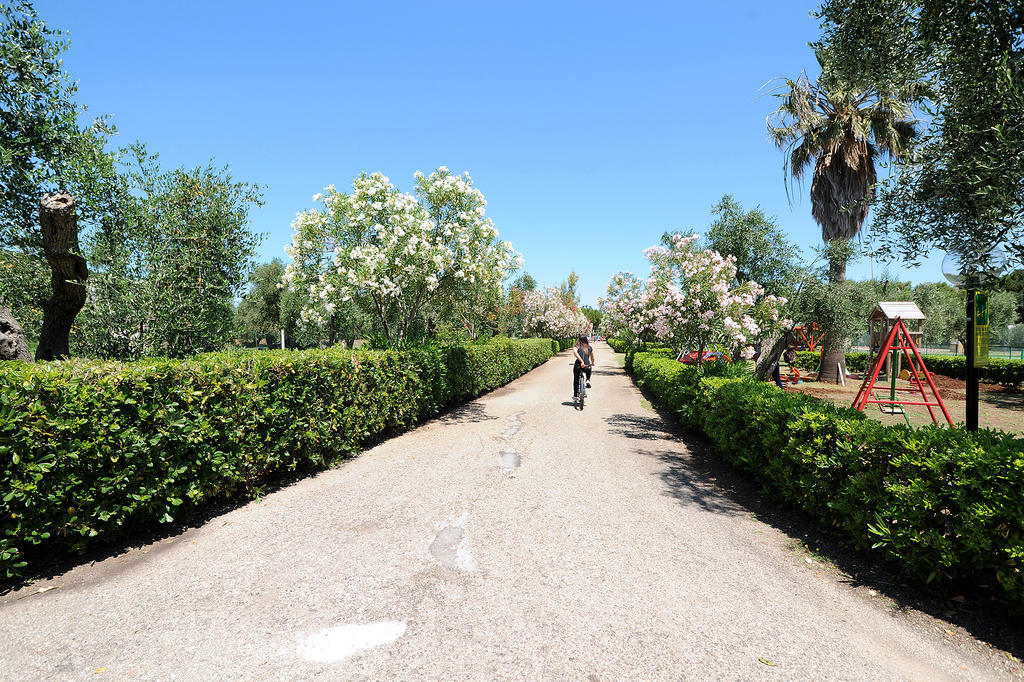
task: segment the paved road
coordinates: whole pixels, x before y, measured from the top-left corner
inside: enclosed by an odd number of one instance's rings
[[[787,537],[724,496],[689,464],[687,446],[667,431],[602,344],[591,399],[583,413],[569,405],[571,370],[565,353],[508,386],[407,434],[385,442],[345,465],[293,485],[179,535],[0,597],[0,679],[308,679],[528,678],[533,679],[988,679],[1008,676],[1011,664],[996,652],[890,609],[883,598],[845,584],[829,569],[797,552]]]

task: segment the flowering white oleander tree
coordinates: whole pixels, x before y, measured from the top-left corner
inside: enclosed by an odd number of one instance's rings
[[[550,286],[546,291],[527,291],[523,298],[524,311],[523,324],[525,332],[557,339],[564,339],[590,333],[590,323],[586,316],[557,289]]]
[[[642,307],[641,298],[644,290],[643,283],[631,272],[618,272],[612,277],[607,286],[605,297],[598,299],[599,307],[603,314],[601,325],[603,333],[609,336],[618,337],[633,342],[643,341],[642,335],[646,328]]]
[[[292,225],[294,232],[292,243],[285,251],[294,259],[286,268],[283,281],[290,289],[309,292],[308,302],[301,311],[302,320],[323,324],[340,303],[353,299],[376,320],[379,330],[391,346],[401,345],[429,309],[443,310],[449,315],[463,307],[469,308],[478,296],[499,291],[502,281],[521,265],[521,259],[508,242],[499,242],[492,221],[485,217],[486,200],[467,173],[453,176],[444,165],[428,176],[416,172],[416,196],[400,192],[382,173],[362,174],[354,180],[351,194],[340,193],[332,185],[312,198],[324,207],[300,212]]]
[[[708,348],[722,348],[749,358],[753,355],[752,344],[787,325],[781,318],[780,309],[787,299],[771,295],[765,297],[763,287],[752,281],[737,283],[734,257],[724,257],[715,250],[697,248],[698,235],[685,236],[675,233],[668,248],[659,246],[651,247],[644,252],[651,264],[651,274],[641,298],[642,305],[656,338],[678,351],[683,349],[698,350],[698,364]]]

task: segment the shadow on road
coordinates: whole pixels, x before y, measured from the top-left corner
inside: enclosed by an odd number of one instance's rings
[[[629,414],[616,414],[609,417],[605,420],[612,428],[612,432],[633,439],[649,440],[668,439],[676,440],[678,434],[678,429],[673,429],[668,426],[665,419],[658,417],[647,417]]]
[[[456,407],[444,413],[437,417],[437,421],[448,424],[478,423],[498,419],[498,417],[487,414],[484,406],[477,403],[470,403]]]
[[[710,512],[730,516],[748,514],[789,536],[788,547],[796,554],[813,554],[818,560],[833,565],[842,575],[836,579],[853,587],[867,586],[887,598],[891,609],[919,619],[923,618],[916,610],[957,625],[974,637],[1020,658],[1024,657],[1024,618],[1014,616],[994,601],[993,590],[979,589],[977,585],[967,584],[944,595],[930,593],[909,584],[876,554],[853,548],[844,537],[827,531],[805,514],[782,506],[763,495],[756,481],[718,456],[710,442],[703,435],[686,432],[674,413],[658,405],[655,397],[640,390],[652,404],[658,416],[616,414],[605,419],[616,433],[639,440],[666,439],[684,444],[683,452],[638,447],[633,451],[659,459],[666,467],[657,474],[666,486],[665,494],[685,505],[696,504]],[[920,627],[935,627],[934,621],[919,623]]]
[[[678,452],[667,450],[650,450],[636,449],[635,452],[656,458],[665,464],[666,468],[658,474],[666,487],[666,494],[684,504],[695,504],[706,511],[721,515],[731,516],[749,514],[749,510],[726,495],[715,484],[715,478],[711,479],[699,472]]]
[[[698,471],[693,465],[692,458],[685,453],[662,449],[655,450],[636,448],[634,452],[656,458],[666,466],[658,475],[666,485],[666,494],[685,504],[693,503],[708,511],[718,514],[731,515],[750,513],[744,506],[729,498],[715,485],[716,477],[706,477],[707,472]],[[632,414],[614,414],[604,420],[610,425],[612,432],[632,439],[654,441],[661,440],[680,441],[687,440],[681,429],[670,421],[671,416],[660,411],[658,416],[644,416]]]

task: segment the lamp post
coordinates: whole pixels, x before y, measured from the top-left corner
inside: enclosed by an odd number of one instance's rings
[[[966,390],[965,423],[967,431],[977,431],[979,426],[979,386],[978,359],[979,353],[977,332],[976,307],[979,291],[982,285],[990,283],[999,276],[1006,263],[1006,255],[1000,248],[994,248],[987,253],[985,261],[988,267],[983,269],[972,263],[965,266],[963,257],[956,253],[947,253],[943,259],[942,270],[945,277],[953,286],[966,289],[966,319],[967,325],[965,346]],[[987,336],[984,340],[987,345]]]

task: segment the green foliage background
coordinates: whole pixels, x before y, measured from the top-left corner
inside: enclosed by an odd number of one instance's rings
[[[150,356],[180,357],[224,348],[234,337],[234,302],[253,267],[253,258],[261,237],[252,233],[248,225],[248,210],[261,204],[261,189],[253,184],[234,181],[228,168],[210,165],[162,172],[155,158],[138,145],[124,152],[118,164],[121,214],[86,233],[84,251],[93,273],[87,283],[88,298],[72,332],[72,350],[75,355],[122,360]]]
[[[791,299],[807,273],[802,265],[799,248],[787,239],[774,216],[769,216],[758,206],[746,211],[741,202],[728,193],[711,209],[715,218],[708,231],[706,239],[707,246],[726,256],[736,257],[737,277],[738,282],[753,280],[765,288],[766,293]]]
[[[43,306],[51,294],[49,268],[44,257],[38,215],[40,196],[49,191],[66,191],[73,197],[82,251],[90,272],[86,303],[72,331],[71,345],[74,355],[121,359],[157,355],[181,356],[223,348],[233,337],[233,298],[240,293],[260,238],[248,228],[248,210],[261,203],[259,186],[234,181],[228,169],[208,165],[164,171],[140,143],[115,151],[109,144],[115,131],[104,118],[88,121],[87,108],[76,100],[77,84],[63,69],[61,56],[70,43],[60,31],[48,27],[29,2],[1,2],[0,11],[0,223],[0,305],[9,307],[33,344],[39,333]]]

